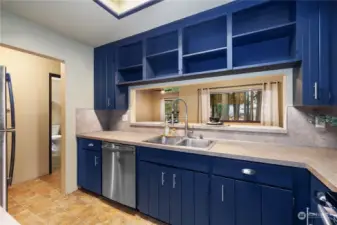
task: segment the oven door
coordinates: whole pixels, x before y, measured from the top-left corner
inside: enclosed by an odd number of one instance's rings
[[[316,207],[317,213],[313,213],[314,215],[312,216],[316,218],[315,219],[314,225],[337,225],[337,211],[335,207],[328,201],[327,200],[325,194],[321,192],[318,192],[314,201],[316,203]]]

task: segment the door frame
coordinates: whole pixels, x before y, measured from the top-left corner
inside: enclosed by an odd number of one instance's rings
[[[52,174],[52,137],[51,139],[52,131],[52,78],[57,78],[61,79],[61,75],[57,74],[49,73],[49,129],[48,130],[49,134],[49,174]]]

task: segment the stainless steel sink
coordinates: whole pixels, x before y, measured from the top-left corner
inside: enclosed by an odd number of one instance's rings
[[[215,141],[200,139],[194,139],[186,138],[176,144],[178,146],[182,146],[198,148],[207,149],[212,148],[215,143]]]
[[[158,136],[150,139],[146,140],[145,141],[145,142],[157,144],[169,145],[178,146],[182,146],[196,148],[205,149],[209,149],[214,146],[215,142],[215,141],[208,140],[202,139],[198,139],[179,137],[170,137],[162,136]]]
[[[144,141],[146,142],[158,144],[171,145],[176,145],[176,143],[177,143],[183,139],[183,137],[170,137],[162,136],[158,136],[147,140]]]

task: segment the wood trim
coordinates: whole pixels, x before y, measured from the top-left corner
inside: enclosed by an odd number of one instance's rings
[[[13,46],[1,43],[0,42],[0,46],[3,47],[8,48],[22,52],[30,54],[44,58],[58,61],[62,63],[66,62],[65,61],[57,58],[51,57],[46,55],[31,51],[23,49]]]
[[[51,137],[52,133],[52,78],[61,78],[61,76],[57,74],[49,73],[49,132],[48,130],[49,134],[49,174],[52,174],[52,141]]]

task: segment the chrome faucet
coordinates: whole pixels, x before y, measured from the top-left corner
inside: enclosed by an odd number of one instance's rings
[[[174,125],[174,117],[175,109],[177,105],[177,102],[180,101],[184,103],[185,107],[185,135],[184,135],[186,139],[188,136],[188,108],[187,103],[183,100],[184,99],[178,98],[176,99],[172,102],[172,106],[171,123],[173,127]]]

